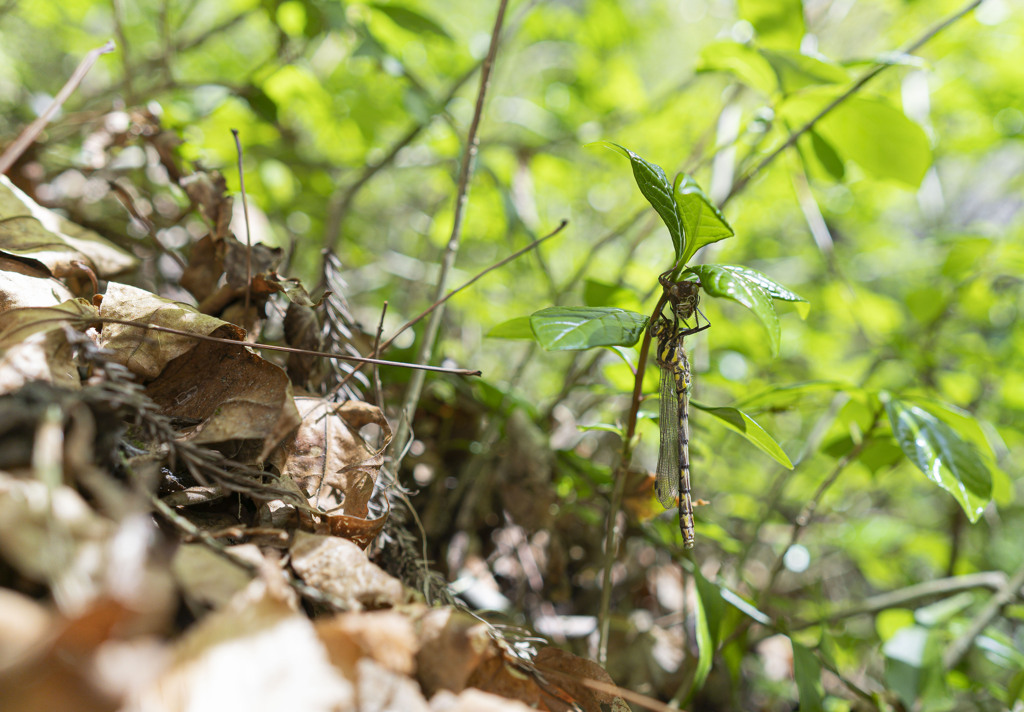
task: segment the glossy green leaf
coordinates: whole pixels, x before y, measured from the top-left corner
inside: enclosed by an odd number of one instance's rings
[[[691,176],[681,172],[674,181],[673,194],[678,214],[682,221],[685,243],[681,263],[685,264],[700,247],[733,236],[734,232],[722,214]]]
[[[718,418],[721,423],[731,430],[739,434],[756,447],[780,464],[792,470],[793,465],[783,449],[755,420],[745,413],[735,408],[729,407],[710,407],[691,400],[691,405]]]
[[[922,127],[910,119],[898,109],[879,99],[854,96],[847,99],[815,124],[815,130],[828,141],[840,156],[855,162],[873,176],[899,181],[913,188],[918,188],[932,161],[930,143]],[[780,108],[780,118],[801,127],[838,97],[838,89],[809,89],[787,99]]]
[[[616,303],[620,303],[623,298],[631,296],[625,288],[619,285],[610,284],[596,280],[590,279],[585,279],[583,287],[583,300],[585,305],[590,306],[606,306]]]
[[[368,3],[368,6],[384,14],[393,22],[404,29],[417,34],[433,34],[448,39],[452,38],[443,27],[427,16],[402,5],[382,3]]]
[[[727,265],[697,265],[688,270],[699,277],[704,292],[710,296],[732,299],[752,310],[767,330],[772,354],[778,355],[781,332],[779,321],[772,302],[772,294],[763,286],[763,282],[753,270]]]
[[[1024,699],[1024,670],[1018,670],[1012,677],[1007,687],[1005,701],[1006,707],[1012,709],[1018,700]]]
[[[929,631],[924,627],[913,625],[897,631],[883,646],[882,651],[886,658],[885,671],[886,686],[896,692],[906,705],[912,706],[919,694],[924,678],[925,669],[928,664]]]
[[[485,335],[490,338],[517,339],[534,339],[534,333],[530,323],[530,317],[525,316],[515,318],[501,323],[495,326]]]
[[[747,86],[766,95],[774,94],[779,87],[777,74],[766,58],[754,48],[734,42],[713,42],[703,48],[698,64],[698,72],[714,72],[718,71],[730,73]]]
[[[973,445],[950,426],[923,409],[882,393],[882,399],[896,439],[904,453],[925,475],[957,500],[972,523],[977,521],[991,497],[992,485],[991,473]]]
[[[663,169],[656,164],[650,163],[635,153],[617,144],[607,141],[600,141],[590,145],[599,145],[619,153],[630,160],[635,180],[641,192],[659,214],[667,228],[672,239],[677,261],[683,255],[686,239],[682,222],[678,212],[672,187]]]
[[[554,307],[541,310],[530,316],[530,324],[537,340],[545,350],[581,350],[601,346],[632,346],[638,341],[647,325],[649,317],[633,312],[616,308],[580,307]]]
[[[794,677],[798,691],[800,706],[800,712],[823,712],[823,698],[820,690],[821,666],[818,660],[810,649],[794,641],[791,641],[793,650],[793,665]]]
[[[721,589],[721,596],[723,600],[754,621],[762,625],[769,626],[774,624],[771,617],[761,611],[730,589],[723,587]]]
[[[722,597],[722,593],[719,586],[705,578],[696,565],[693,571],[694,578],[704,609],[711,639],[714,648],[716,648],[720,639],[721,627],[725,611],[725,602]]]
[[[830,84],[846,84],[850,78],[849,72],[842,67],[823,58],[818,58],[802,54],[796,51],[763,49],[761,53],[774,71],[778,79],[779,86],[784,93],[788,94],[810,86]]]
[[[802,0],[738,0],[737,7],[740,17],[752,24],[756,32],[756,41],[759,46],[766,47],[790,49],[799,49],[805,30]]]

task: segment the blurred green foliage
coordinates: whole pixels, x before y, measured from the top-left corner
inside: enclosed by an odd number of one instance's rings
[[[480,383],[434,382],[429,398],[497,425],[493,432],[460,433],[459,452],[477,465],[444,458],[422,496],[441,498],[466,492],[451,478],[502,476],[496,456],[527,447],[544,464],[551,499],[538,500],[554,517],[576,521],[589,542],[565,540],[570,581],[560,611],[594,615],[601,578],[599,541],[620,442],[599,424],[621,424],[628,408],[635,352],[544,353],[521,341],[484,337],[494,326],[547,307],[583,304],[649,311],[658,297],[657,275],[674,265],[673,243],[619,156],[583,144],[611,140],[676,173],[686,169],[722,209],[737,236],[705,247],[694,262],[740,264],[757,270],[809,300],[809,314],[778,302],[782,341],[777,359],[757,319],[726,300],[703,302],[713,327],[690,340],[697,400],[709,407],[739,406],[777,439],[796,466],[791,473],[698,410],[691,415],[694,495],[711,502],[697,511],[702,654],[690,643],[683,664],[640,675],[614,652],[608,666],[617,681],[665,697],[706,670],[709,634],[720,647],[702,696],[737,709],[786,709],[799,690],[803,709],[850,709],[851,703],[930,710],[1013,706],[1021,687],[1024,641],[1019,615],[992,618],[959,660],[942,660],[994,592],[970,587],[947,616],[922,617],[920,607],[952,595],[940,591],[846,617],[843,612],[882,592],[990,570],[1015,577],[1024,565],[1022,487],[1024,395],[1021,273],[1024,266],[1024,17],[1009,0],[988,0],[909,56],[895,52],[962,6],[960,2],[814,1],[777,3],[751,0],[566,0],[512,3],[488,96],[455,284],[569,219],[564,233],[473,287],[449,305],[436,355],[485,371]],[[373,325],[387,299],[386,334],[429,304],[439,259],[452,228],[457,174],[496,4],[465,0],[358,2],[327,0],[37,0],[0,3],[0,136],[11,138],[43,108],[86,52],[113,37],[119,52],[101,59],[20,168],[50,203],[126,242],[130,219],[106,191],[80,189],[94,171],[82,146],[93,125],[118,107],[148,106],[183,137],[182,156],[224,172],[233,191],[238,187],[231,127],[243,138],[248,202],[269,220],[261,238],[289,249],[291,275],[318,283],[321,247],[332,247],[349,269],[347,298],[364,324]],[[904,458],[877,397],[883,391],[899,397],[903,413],[929,413],[929,428],[958,433],[991,471],[993,501],[971,526],[959,505]],[[626,594],[678,550],[673,514],[649,524],[631,520],[622,549],[627,559],[615,610],[627,628],[636,598]],[[706,602],[716,585],[741,606],[753,604],[783,632],[806,628],[790,651],[795,668],[779,671],[768,634],[732,605],[723,613]],[[886,69],[734,193],[729,189],[857,78],[880,62]],[[657,449],[657,427],[643,418],[634,465],[651,468]],[[788,551],[793,522],[833,471],[811,523]],[[174,265],[160,261],[148,280],[173,286]],[[440,561],[451,522],[428,529]],[[819,668],[837,671],[846,682],[819,685]],[[706,612],[715,609],[715,631],[707,632]],[[385,371],[392,386],[406,375]]]

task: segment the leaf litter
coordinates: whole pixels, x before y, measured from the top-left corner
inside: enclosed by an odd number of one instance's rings
[[[230,232],[231,201],[220,173],[179,165],[175,137],[147,110],[131,110],[128,121],[101,122],[89,139],[93,168],[109,171],[109,150],[139,141],[166,176],[160,189],[177,199],[181,219],[195,215],[207,229],[192,240],[179,282],[164,281],[163,294],[122,282],[153,253],[123,247],[46,209],[3,176],[0,182],[0,710],[471,710],[476,711],[625,709],[621,699],[583,684],[612,681],[598,665],[549,646],[531,661],[530,650],[482,619],[435,596],[437,576],[424,561],[390,567],[400,579],[370,558],[387,559],[388,547],[414,547],[404,516],[390,521],[393,503],[408,508],[385,464],[392,430],[380,409],[358,398],[367,380],[342,363],[289,354],[287,369],[245,346],[274,312],[285,313],[284,336],[293,347],[357,354],[370,343],[351,317],[343,293],[314,300],[297,280],[280,277],[281,251],[256,243],[250,252]],[[344,291],[339,262],[326,258],[325,284]],[[121,183],[121,200],[145,200],[145,191]],[[165,327],[196,336],[192,338],[149,327]],[[386,488],[401,496],[389,504]]]

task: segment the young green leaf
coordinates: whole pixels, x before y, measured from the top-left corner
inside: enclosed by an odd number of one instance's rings
[[[823,59],[802,54],[796,51],[782,50],[765,50],[760,52],[770,64],[778,77],[780,87],[785,94],[791,93],[809,86],[845,83],[849,81],[849,72],[842,67]]]
[[[722,214],[691,176],[681,172],[674,181],[673,195],[682,224],[685,237],[685,247],[680,262],[684,265],[701,246],[733,236],[734,232]]]
[[[766,47],[783,48],[795,50],[799,48],[805,31],[805,25],[802,0],[738,0],[737,7],[740,17],[755,27],[757,44]]]
[[[505,321],[495,326],[485,335],[490,338],[519,339],[534,339],[534,333],[530,323],[530,318],[524,316]]]
[[[579,307],[553,307],[538,311],[530,316],[530,324],[536,339],[545,350],[582,350],[600,346],[632,346],[639,340],[648,322],[647,316],[617,308]]]
[[[800,297],[784,289],[759,273],[752,270],[729,265],[698,265],[688,270],[699,277],[703,291],[710,296],[732,299],[752,310],[767,330],[772,354],[777,356],[780,342],[780,324],[772,302],[773,290],[780,294],[787,293],[788,297],[779,296],[774,298],[803,301]],[[771,284],[766,287],[766,281]]]
[[[809,132],[811,144],[814,152],[822,166],[835,180],[840,181],[845,177],[845,166],[841,158],[830,143],[823,138],[819,133],[811,129]]]
[[[367,4],[372,8],[382,13],[398,26],[410,32],[420,35],[433,34],[451,40],[451,36],[444,28],[432,19],[416,11],[404,6],[376,2]]]
[[[970,521],[975,523],[991,498],[992,484],[991,473],[973,445],[950,426],[927,411],[883,393],[881,397],[895,437],[905,455],[930,479],[953,496],[961,506]]]
[[[691,400],[691,405],[718,418],[721,423],[731,430],[738,433],[756,447],[780,464],[789,469],[793,469],[793,465],[785,452],[777,442],[755,421],[747,414],[735,408],[729,407],[710,407]]]
[[[791,641],[793,650],[793,662],[794,676],[797,686],[800,704],[800,712],[823,712],[823,704],[822,695],[819,689],[821,673],[821,665],[811,650],[795,641]]]
[[[635,180],[641,192],[659,214],[666,226],[672,239],[677,261],[683,255],[686,239],[682,223],[676,204],[672,187],[663,169],[656,164],[650,163],[635,153],[617,144],[607,141],[599,141],[589,145],[602,146],[619,153],[630,160]]]
[[[698,68],[698,72],[709,72],[720,71],[730,73],[745,85],[767,96],[772,95],[778,88],[778,78],[773,68],[761,53],[749,46],[733,42],[714,42],[705,46],[701,52]]]
[[[929,139],[921,126],[910,119],[900,110],[881,100],[855,96],[849,98],[815,124],[815,130],[835,148],[839,155],[856,162],[866,171],[876,177],[897,180],[913,188],[918,188],[932,161],[932,156]],[[779,108],[779,118],[795,125],[802,125],[816,115],[838,95],[839,89],[823,87],[805,91],[790,97]]]

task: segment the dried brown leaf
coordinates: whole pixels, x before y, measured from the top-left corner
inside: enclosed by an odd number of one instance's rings
[[[335,514],[365,518],[368,513],[368,504],[383,461],[382,453],[371,450],[359,434],[361,428],[369,424],[379,425],[385,434],[385,442],[390,439],[390,428],[381,411],[372,405],[357,401],[336,404],[316,396],[297,396],[294,400],[303,421],[293,439],[285,442],[279,450],[272,454],[270,461],[282,474],[295,480],[309,497],[315,498],[325,493],[324,486],[334,489],[343,496],[342,506]],[[354,523],[339,523],[339,526],[359,526]]]
[[[431,699],[431,712],[534,712],[532,708],[522,702],[492,694],[473,688],[467,688],[458,695],[443,691]]]
[[[405,612],[387,610],[355,613],[340,613],[329,619],[318,621],[316,627],[318,635],[328,651],[331,661],[350,678],[354,676],[356,663],[363,658],[368,658],[387,670],[404,675],[410,675],[414,672],[419,643],[411,617]]]
[[[226,182],[222,174],[216,171],[206,171],[200,170],[192,174],[182,177],[179,181],[180,186],[198,207],[200,212],[210,225],[214,239],[219,240],[227,236],[232,213],[232,198],[226,194]],[[169,164],[174,165],[174,161],[170,160]]]
[[[290,382],[282,369],[244,348],[209,342],[200,342],[198,346],[169,362],[158,377],[147,385],[146,392],[161,408],[165,415],[200,421],[192,436],[194,442],[202,444],[235,442],[239,449],[231,455],[234,459],[262,461],[301,421],[293,400]]]
[[[563,690],[586,712],[601,712],[608,707],[601,706],[625,705],[624,701],[612,694],[592,689],[585,684],[582,680],[592,680],[614,686],[614,682],[610,675],[598,663],[578,656],[553,646],[547,646],[539,651],[533,662],[542,674],[549,678],[554,685]]]
[[[201,313],[192,306],[162,298],[144,290],[111,281],[100,304],[100,317],[142,322],[196,333],[240,340],[244,339],[244,332],[236,326]],[[147,381],[154,379],[161,373],[168,362],[195,348],[198,343],[197,339],[120,324],[108,323],[103,326],[99,339],[100,346],[114,352],[116,360]]]
[[[56,306],[62,302],[73,299],[71,292],[59,281],[49,276],[46,270],[6,257],[0,256],[0,313],[12,308]]]
[[[420,650],[417,655],[417,677],[428,698],[441,689],[459,692],[465,688],[472,674],[487,657],[494,655],[496,649],[486,624],[468,614],[449,608],[429,610],[419,621]]]
[[[306,583],[340,599],[348,610],[360,610],[364,608],[379,608],[397,605],[405,601],[405,593],[401,583],[368,560],[365,553],[353,542],[336,537],[318,535],[297,531],[291,549],[291,566]]]
[[[188,265],[184,271],[180,280],[181,286],[186,289],[201,303],[211,295],[217,288],[219,280],[224,271],[223,258],[224,249],[222,241],[215,241],[211,235],[207,235],[192,246]]]
[[[228,236],[224,241],[225,245],[224,268],[228,285],[237,288],[244,288],[250,274],[254,278],[259,275],[265,275],[273,273],[283,258],[283,249],[276,247],[271,247],[261,243],[256,243],[251,246],[251,260],[249,256],[250,247],[234,238]],[[279,288],[272,291],[281,291]]]
[[[181,710],[301,710],[305,712],[330,712],[354,709],[354,690],[352,685],[333,667],[308,618],[293,611],[286,602],[266,593],[254,599],[241,600],[207,616],[176,643],[173,661],[167,670],[128,707],[149,712],[177,712]]]

